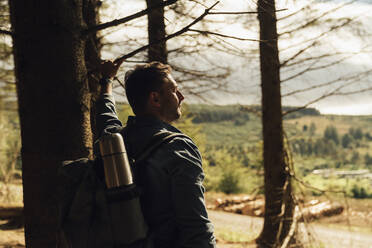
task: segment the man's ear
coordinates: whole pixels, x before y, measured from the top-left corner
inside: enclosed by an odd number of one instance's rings
[[[160,100],[159,93],[157,92],[150,92],[149,99],[149,101],[148,101],[151,106],[156,107],[160,107]]]

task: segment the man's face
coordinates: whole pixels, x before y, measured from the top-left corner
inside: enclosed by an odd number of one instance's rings
[[[160,104],[161,105],[160,110],[160,116],[162,120],[168,123],[170,123],[180,118],[181,114],[181,103],[184,99],[184,97],[180,92],[177,87],[177,83],[176,82],[170,74],[169,73],[165,79],[159,94]]]

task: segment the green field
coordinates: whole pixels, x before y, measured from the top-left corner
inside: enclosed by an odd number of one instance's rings
[[[316,109],[308,108],[291,114],[284,117],[284,131],[289,144],[288,149],[293,158],[295,173],[299,179],[323,190],[334,189],[346,191],[348,196],[356,198],[372,198],[371,176],[372,166],[372,116],[345,116],[321,115]],[[204,160],[203,164],[206,174],[205,184],[208,191],[221,191],[227,193],[239,193],[262,192],[263,181],[262,136],[261,120],[259,114],[260,110],[258,106],[247,106],[233,105],[217,106],[198,104],[184,105],[184,116],[175,125],[192,137],[201,150]],[[21,166],[21,162],[18,155],[20,147],[19,126],[15,112],[3,112],[0,117],[0,132],[3,138],[0,143],[0,181],[8,180],[9,171],[16,170],[18,179]],[[120,119],[125,123],[128,115],[132,114],[128,105],[117,106]],[[312,195],[318,195],[322,192],[315,189],[309,189],[306,193]],[[354,175],[359,171],[364,175]],[[297,185],[297,191],[302,187]],[[284,111],[291,109],[284,107]],[[316,169],[318,174],[313,174]]]
[[[293,158],[295,171],[298,177],[304,181],[322,190],[345,191],[349,197],[364,198],[372,197],[372,117],[368,116],[347,116],[321,115],[316,111],[310,109],[293,114],[284,118],[284,130],[289,142],[289,148]],[[262,137],[261,120],[257,114],[247,111],[244,107],[236,105],[220,106],[198,105],[187,105],[186,111],[194,126],[199,130],[198,135],[204,136],[202,148],[212,183],[216,184],[224,179],[224,175],[228,175],[227,181],[231,183],[241,182],[236,191],[250,192],[257,189],[257,184],[262,183]],[[369,170],[369,174],[357,175],[347,173],[358,171],[364,172]],[[313,195],[318,195],[322,192],[312,189],[307,192]],[[223,191],[223,187],[214,185],[210,189]],[[319,174],[313,174],[314,170],[318,170]],[[218,166],[224,168],[219,170]],[[233,174],[234,170],[239,172]]]

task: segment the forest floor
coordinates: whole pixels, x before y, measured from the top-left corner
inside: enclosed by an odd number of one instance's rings
[[[256,237],[261,230],[263,222],[263,218],[246,216],[218,211],[209,211],[209,216],[215,227],[216,235],[219,242],[218,248],[246,248],[255,247],[250,244],[250,241]],[[312,223],[305,226],[302,222],[300,226],[301,239],[305,247],[344,248],[371,248],[372,240],[372,231],[369,233],[343,229],[335,226],[328,226],[324,224],[316,223]]]
[[[343,214],[336,216],[322,219],[313,223],[305,225],[300,223],[300,230],[301,239],[307,247],[333,248],[370,248],[372,243],[372,215],[371,211],[372,207],[372,201],[349,200],[350,207]],[[209,210],[209,216],[214,226],[219,248],[247,248],[256,247],[251,243],[258,235],[261,230],[263,222],[262,218]],[[25,247],[24,232],[24,228],[12,229],[5,220],[0,220],[0,248],[14,248]],[[18,191],[16,198],[11,198],[19,202],[21,199],[21,186],[19,185],[6,189],[13,192]],[[207,204],[212,203],[216,195],[212,195],[206,194]],[[2,195],[0,191],[0,202],[3,202]]]
[[[251,248],[255,247],[251,242],[259,233],[262,227],[263,219],[258,217],[253,217],[217,211],[209,211],[209,216],[214,225],[219,248]],[[303,243],[309,247],[342,248],[370,248],[372,243],[372,233],[360,232],[349,230],[344,230],[333,226],[331,227],[317,223],[306,225],[301,224],[301,231]],[[0,248],[17,248],[24,247],[24,237],[23,228],[12,230],[0,229]],[[5,223],[0,221],[0,228]]]

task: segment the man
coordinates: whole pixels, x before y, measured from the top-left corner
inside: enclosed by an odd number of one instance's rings
[[[202,185],[204,175],[202,167],[201,156],[196,146],[190,138],[184,137],[176,137],[169,142],[164,144],[153,153],[147,160],[146,166],[141,172],[141,176],[144,183],[144,192],[141,200],[146,221],[149,227],[149,236],[154,248],[215,248],[215,239],[213,235],[213,227],[208,218],[204,200],[204,189]],[[178,129],[172,126],[172,122],[180,118],[181,114],[181,104],[184,98],[177,87],[177,83],[170,74],[172,68],[158,62],[154,62],[140,66],[127,73],[125,81],[126,95],[135,115],[129,117],[125,128],[120,131],[124,138],[129,157],[133,157],[144,150],[156,133],[163,131],[181,133]],[[115,76],[120,64],[116,65],[106,60],[101,66],[102,80],[101,98],[97,103],[97,128],[100,133],[120,130],[121,124],[116,115],[114,100],[112,94],[112,85],[109,79]]]

